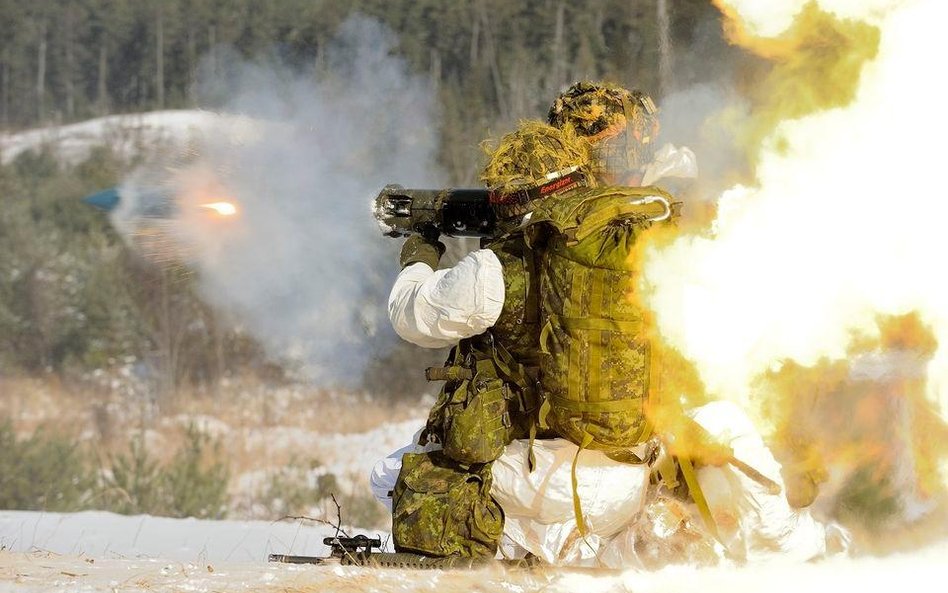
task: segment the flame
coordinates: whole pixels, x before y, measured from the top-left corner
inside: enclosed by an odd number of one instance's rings
[[[216,202],[201,204],[200,207],[212,210],[221,216],[232,216],[237,214],[237,206],[231,202],[225,201]]]
[[[814,474],[826,463],[866,464],[879,458],[878,468],[894,471],[901,461],[891,461],[893,432],[898,430],[899,449],[912,451],[917,490],[929,493],[948,481],[948,465],[943,463],[948,437],[948,286],[935,255],[948,252],[948,238],[940,222],[948,219],[944,193],[942,143],[948,140],[948,126],[939,76],[924,64],[948,50],[948,41],[940,28],[948,16],[948,3],[932,0],[714,0],[724,11],[729,39],[762,57],[745,75],[744,93],[753,108],[747,127],[733,131],[753,166],[751,177],[721,194],[712,226],[646,248],[639,298],[652,313],[653,335],[668,356],[660,373],[694,377],[684,384],[658,389],[669,406],[710,396],[736,401],[757,417],[760,425]],[[896,357],[894,375],[872,377],[873,358]],[[905,206],[920,214],[900,221],[897,211]],[[913,356],[917,363],[899,363],[900,355]],[[844,427],[853,440],[841,439]]]

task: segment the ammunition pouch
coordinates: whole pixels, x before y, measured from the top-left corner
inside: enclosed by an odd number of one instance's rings
[[[493,343],[492,336],[488,335],[462,341],[452,352],[447,366],[428,369],[426,376],[431,380],[447,380],[430,414],[426,428],[426,436],[441,443],[447,456],[464,464],[488,463],[498,458],[513,439],[526,436],[537,408],[536,391],[523,368],[515,364],[503,348]]]
[[[475,558],[491,558],[495,555],[503,531],[504,517],[502,509],[490,494],[492,477],[490,464],[465,465],[452,460],[439,451],[421,454],[406,454],[403,458],[401,471],[395,485],[393,495],[393,540],[397,552],[410,552],[436,557],[457,556]]]

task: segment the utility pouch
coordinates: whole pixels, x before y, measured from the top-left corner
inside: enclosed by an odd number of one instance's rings
[[[396,551],[417,553],[434,557],[457,556],[475,558],[492,558],[496,553],[503,530],[504,518],[502,509],[490,494],[492,479],[491,464],[468,466],[456,462],[439,451],[421,454],[407,454],[403,457],[401,470],[393,491],[393,538]]]
[[[461,383],[445,409],[444,438],[443,444],[444,452],[448,457],[466,464],[479,464],[491,462],[499,457],[508,443],[513,439],[514,429],[510,411],[511,390],[509,385],[498,377],[491,360],[482,360],[477,363],[476,373],[472,379]]]

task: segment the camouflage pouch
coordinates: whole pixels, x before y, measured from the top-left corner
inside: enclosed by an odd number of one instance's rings
[[[455,392],[456,397],[447,406],[445,417],[443,446],[445,454],[450,458],[466,464],[479,464],[491,462],[501,455],[505,447],[513,439],[513,426],[509,411],[510,387],[487,367],[493,368],[489,361],[481,361],[478,365],[478,371],[472,380],[463,382]]]
[[[456,556],[475,558],[492,558],[496,553],[503,529],[504,521],[503,511],[490,494],[492,478],[490,464],[472,466],[468,468],[448,458],[440,451],[423,454],[407,454],[403,457],[402,468],[393,491],[393,538],[396,551],[416,553],[434,557]]]

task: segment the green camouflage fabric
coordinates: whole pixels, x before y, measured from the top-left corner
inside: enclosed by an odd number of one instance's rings
[[[399,261],[401,267],[404,268],[415,263],[424,263],[434,270],[438,269],[439,261],[445,250],[444,244],[439,241],[432,241],[420,234],[410,236],[404,243],[401,249]]]
[[[655,104],[647,94],[637,90],[629,90],[611,83],[582,81],[575,83],[554,101],[548,113],[548,122],[558,128],[573,128],[580,135],[588,139],[592,145],[592,163],[591,172],[597,177],[643,167],[653,156],[660,127]]]
[[[500,262],[503,270],[505,297],[501,313],[491,330],[497,342],[503,346],[517,361],[526,366],[539,366],[539,286],[536,274],[536,252],[528,247],[522,233],[515,233],[487,243],[486,247],[492,250]]]
[[[476,558],[494,558],[502,534],[504,520],[502,508],[490,495],[492,477],[490,464],[465,467],[437,451],[425,454],[408,454],[403,457],[401,471],[393,491],[393,538],[396,551],[416,553],[434,557],[454,556]]]
[[[447,456],[464,463],[484,463],[495,460],[513,439],[527,437],[539,406],[536,382],[539,365],[539,287],[536,266],[536,252],[528,247],[522,234],[517,232],[486,243],[501,261],[505,286],[505,298],[501,313],[495,325],[485,334],[464,340],[452,351],[445,366],[451,368],[464,368],[476,372],[471,380],[448,381],[441,390],[437,401],[429,414],[425,436],[433,435],[444,445]]]
[[[472,373],[472,377],[448,381],[442,389],[436,403],[430,412],[422,442],[433,437],[443,445],[445,454],[453,460],[467,464],[487,463],[496,459],[513,439],[526,437],[539,408],[539,403],[535,387],[527,377],[525,369],[488,334],[464,340],[453,350],[447,368],[466,370]]]
[[[643,315],[632,300],[635,287],[633,248],[638,235],[651,224],[648,219],[665,214],[665,206],[658,203],[643,205],[631,204],[638,198],[658,195],[672,202],[667,193],[655,187],[631,188],[581,189],[540,205],[534,212],[530,223],[552,230],[538,270],[540,281],[541,347],[547,354],[541,358],[541,389],[550,408],[544,420],[556,433],[584,447],[609,451],[627,449],[647,438],[649,430],[643,413],[649,387],[649,345],[642,327]]]
[[[573,166],[585,167],[590,161],[590,144],[570,126],[558,128],[538,120],[524,120],[515,131],[504,135],[496,145],[490,142],[484,143],[484,149],[491,155],[480,177],[490,190],[500,193],[508,193],[542,184],[546,179],[546,175]]]

